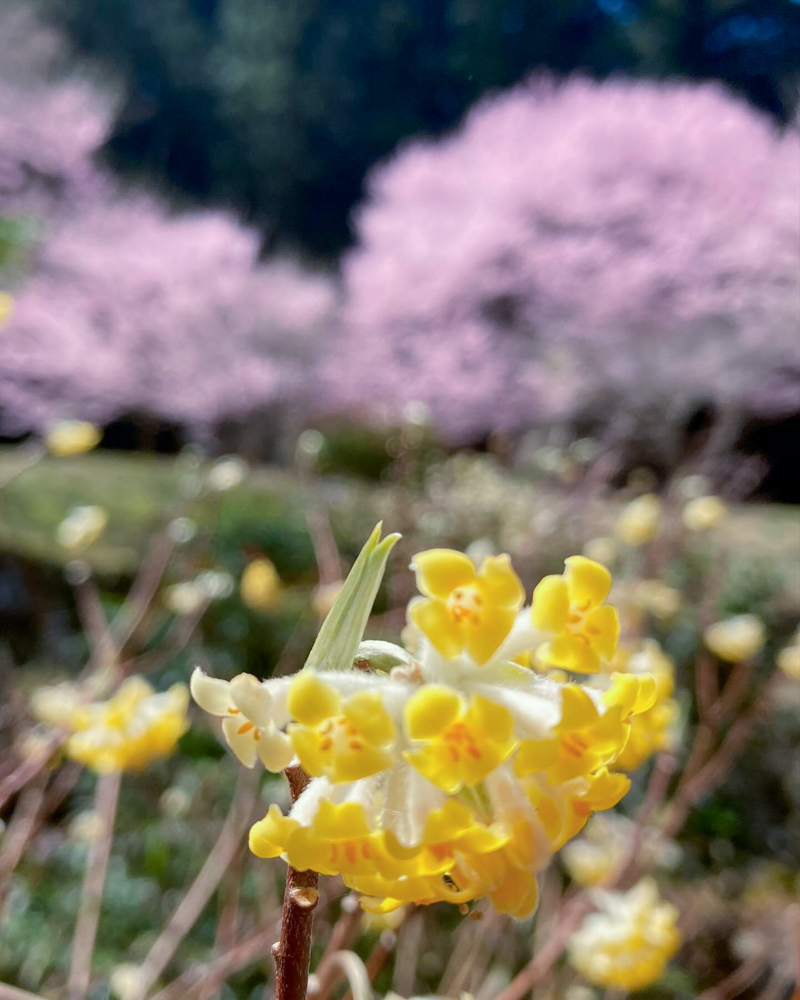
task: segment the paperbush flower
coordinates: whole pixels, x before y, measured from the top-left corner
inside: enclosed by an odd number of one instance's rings
[[[188,726],[187,719],[188,691],[185,685],[175,685],[164,693],[157,693],[143,677],[135,676],[126,680],[112,697],[103,702],[82,702],[74,688],[42,689],[33,696],[31,708],[42,720],[71,732],[64,749],[68,755],[98,773],[142,770],[154,760],[170,755]],[[63,707],[59,714],[58,707],[59,700]]]
[[[101,430],[93,424],[84,421],[72,420],[61,420],[50,425],[47,429],[44,436],[45,445],[52,454],[61,457],[85,453],[95,448],[100,441],[102,434]]]
[[[655,683],[655,699],[649,708],[631,718],[628,740],[617,757],[615,767],[627,771],[637,770],[652,754],[672,747],[675,741],[675,730],[679,712],[678,704],[673,697],[675,689],[675,670],[673,661],[666,655],[656,641],[647,639],[637,649],[621,649],[611,666],[620,674],[628,674],[639,677],[651,677]]]
[[[281,592],[281,582],[274,564],[267,558],[256,558],[249,563],[243,573],[240,583],[240,595],[244,604],[256,611],[269,610],[279,604]]]
[[[645,879],[627,893],[613,893],[596,890],[595,898],[600,910],[586,917],[579,929],[572,936],[568,945],[571,964],[589,980],[598,985],[626,990],[641,989],[657,981],[661,976],[667,963],[680,945],[681,937],[677,927],[678,913],[674,906],[660,899],[655,881]]]
[[[662,504],[659,498],[654,494],[646,494],[632,501],[623,509],[616,522],[614,530],[617,537],[626,544],[632,547],[641,547],[653,539],[658,533],[660,528],[662,512]]]
[[[727,513],[727,506],[717,496],[702,496],[691,500],[683,507],[682,519],[686,528],[694,532],[700,532],[709,530],[719,525],[724,519]]]
[[[61,547],[71,551],[76,551],[86,548],[100,537],[106,528],[108,517],[106,512],[102,507],[91,505],[74,507],[58,526],[56,536],[58,543]]]
[[[763,648],[766,638],[764,625],[756,616],[749,614],[736,616],[713,624],[706,629],[704,635],[705,645],[724,662],[734,663],[747,659],[757,654]]]
[[[653,678],[619,674],[610,679],[606,690],[586,688],[571,680],[560,684],[514,662],[519,654],[553,641],[552,633],[536,628],[508,556],[489,557],[477,567],[465,556],[445,549],[421,553],[411,562],[425,597],[411,603],[414,654],[389,643],[362,642],[363,633],[395,535],[381,540],[379,526],[365,545],[323,625],[304,669],[292,677],[218,681],[196,670],[190,687],[201,706],[224,718],[223,733],[241,760],[251,766],[259,756],[269,770],[280,771],[294,752],[312,780],[285,816],[275,803],[250,832],[251,851],[263,858],[282,856],[296,868],[341,875],[348,886],[362,893],[362,906],[372,912],[387,913],[407,904],[446,901],[460,905],[486,896],[499,911],[523,918],[534,910],[538,896],[536,875],[560,846],[576,835],[594,812],[613,807],[629,789],[627,776],[608,770],[624,748],[636,715],[649,709],[656,694]],[[614,611],[602,604],[610,582],[607,571],[581,558],[569,561],[564,584],[570,600],[602,610],[603,623]],[[273,759],[261,752],[266,735],[282,752]],[[614,652],[608,637],[597,654]]]
[[[14,301],[11,295],[0,290],[0,327],[1,329],[11,315],[14,307]]]
[[[537,650],[538,659],[547,664],[582,673],[593,673],[599,670],[601,661],[611,659],[614,655],[619,635],[619,620],[615,607],[604,603],[611,586],[611,574],[603,565],[581,556],[573,556],[566,560],[566,569],[562,576],[547,576],[535,588],[532,599],[531,616],[534,628],[554,634],[552,639]]]
[[[794,637],[792,642],[778,653],[777,664],[782,671],[789,677],[796,680],[800,680],[800,630],[799,628]]]

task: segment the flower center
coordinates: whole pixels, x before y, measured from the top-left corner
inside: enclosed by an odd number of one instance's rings
[[[483,603],[482,599],[476,588],[466,586],[457,588],[452,592],[447,601],[448,610],[455,623],[480,625],[480,615]]]
[[[473,735],[467,725],[462,722],[455,722],[441,735],[446,751],[453,762],[459,761],[462,755],[467,755],[475,759],[480,759],[481,752]]]
[[[359,751],[364,749],[364,743],[356,726],[344,716],[328,719],[318,730],[320,737],[319,750],[326,755],[335,755],[350,751]]]
[[[564,752],[573,757],[579,758],[585,753],[589,746],[589,742],[578,732],[565,733],[561,738],[561,747]]]

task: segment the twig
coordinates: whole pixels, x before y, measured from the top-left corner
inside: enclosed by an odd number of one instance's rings
[[[783,674],[777,667],[763,690],[761,695],[746,713],[739,718],[731,727],[718,750],[697,772],[678,789],[662,825],[663,832],[668,836],[673,836],[680,828],[694,805],[717,786],[724,778],[751,734],[753,728],[771,704],[774,689]]]
[[[280,940],[271,948],[276,967],[275,1000],[306,1000],[310,958],[313,915],[318,899],[318,873],[311,871],[300,872],[289,865],[287,873]],[[286,769],[293,803],[297,799],[310,780],[298,764]]]
[[[7,984],[0,983],[0,1000],[45,1000],[40,996]]]
[[[764,970],[766,965],[766,960],[764,954],[759,954],[750,958],[740,966],[730,975],[717,985],[705,991],[699,996],[698,1000],[731,1000],[739,995],[745,989],[753,983]]]
[[[67,986],[68,1000],[84,1000],[90,985],[93,956],[108,862],[110,854],[121,780],[121,773],[103,775],[98,779],[96,797],[96,812],[101,825],[98,835],[91,843],[83,884],[81,904],[73,941],[71,963]]]
[[[145,958],[140,968],[140,977],[137,991],[131,1000],[140,1000],[147,994],[164,970],[180,944],[199,918],[239,849],[246,828],[251,818],[255,788],[253,779],[255,772],[244,771],[240,779],[238,788],[222,829],[216,842],[197,876]]]
[[[2,851],[0,851],[0,911],[8,891],[10,878],[22,858],[26,848],[38,825],[44,802],[44,782],[40,780],[26,789],[18,800],[11,820],[2,841]]]
[[[342,579],[341,562],[339,551],[334,538],[329,519],[325,511],[309,502],[306,513],[306,519],[318,569],[320,584],[324,586],[334,584]]]
[[[202,990],[218,988],[225,979],[258,960],[276,933],[277,922],[259,928],[240,941],[234,948],[203,966],[190,969],[172,983],[153,996],[150,1000],[187,1000]]]
[[[607,881],[606,887],[615,887],[628,880],[633,881],[638,872],[640,856],[646,833],[648,821],[657,808],[665,799],[669,783],[677,764],[676,756],[670,751],[662,751],[657,758],[643,799],[634,819],[634,826],[626,853]]]
[[[4,807],[8,800],[29,782],[33,780],[48,764],[52,755],[66,739],[66,734],[56,731],[49,735],[40,753],[26,759],[0,782],[0,810]]]
[[[127,646],[144,618],[157,591],[177,544],[167,529],[155,538],[122,606],[114,619],[112,627],[118,647],[121,651]]]

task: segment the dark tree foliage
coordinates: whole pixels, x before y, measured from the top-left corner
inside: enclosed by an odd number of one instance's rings
[[[79,48],[112,62],[124,78],[126,98],[107,152],[119,167],[150,171],[192,196],[229,202],[264,230],[266,246],[293,244],[315,253],[333,253],[349,240],[349,211],[360,197],[366,170],[407,136],[438,133],[454,125],[470,105],[486,91],[511,85],[537,66],[564,73],[579,69],[601,77],[616,70],[721,77],[776,114],[787,115],[786,86],[796,54],[800,6],[789,0],[750,0],[734,5],[725,0],[258,0],[47,0],[56,17],[67,26]]]

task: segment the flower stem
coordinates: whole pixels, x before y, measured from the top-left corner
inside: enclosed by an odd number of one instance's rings
[[[318,900],[318,873],[310,871],[299,872],[290,866],[287,872],[280,939],[271,949],[276,965],[275,1000],[306,1000],[310,961],[313,912]],[[285,773],[289,782],[292,800],[296,800],[308,783],[308,777],[299,765],[288,767]]]
[[[80,910],[73,940],[71,964],[67,988],[68,1000],[84,1000],[90,985],[92,962],[109,857],[111,848],[121,780],[121,773],[101,775],[98,781],[95,802],[96,813],[101,825],[100,832],[91,844],[84,877]]]

